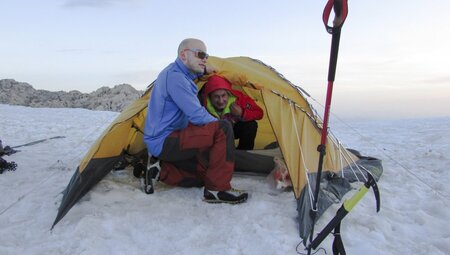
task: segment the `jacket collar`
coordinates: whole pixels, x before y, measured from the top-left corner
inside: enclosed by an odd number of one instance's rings
[[[202,74],[196,73],[191,72],[185,65],[178,56],[175,62],[175,63],[180,70],[187,76],[191,79],[194,80],[202,76]]]

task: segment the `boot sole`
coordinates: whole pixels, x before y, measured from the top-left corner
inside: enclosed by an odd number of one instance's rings
[[[204,197],[203,201],[207,203],[216,204],[224,203],[231,204],[239,204],[244,202],[248,199],[246,198],[239,200],[233,201],[229,201],[213,199],[205,199]]]

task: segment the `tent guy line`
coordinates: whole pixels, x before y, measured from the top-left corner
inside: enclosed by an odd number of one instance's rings
[[[4,213],[8,211],[19,203],[19,202],[24,200],[27,196],[31,194],[39,187],[53,178],[56,177],[56,174],[52,173],[54,174],[51,174],[38,183],[33,186],[30,190],[21,195],[13,202],[8,206],[0,212],[0,216],[4,214]],[[52,166],[56,165],[59,162],[55,162]]]
[[[427,187],[439,197],[444,202],[448,205],[450,198],[446,197],[446,195],[434,188],[411,170],[411,169],[400,162],[391,156],[396,154],[385,147],[381,148],[376,144],[369,138],[347,122],[340,118],[335,114],[333,114],[334,118],[351,130],[352,130],[355,135],[357,135],[370,145],[373,148],[400,167],[402,169],[422,184]],[[333,132],[330,128],[329,131],[334,136]],[[348,147],[345,144],[344,147]]]
[[[56,176],[54,173],[52,174],[35,185],[28,191],[21,195],[13,202],[8,206],[0,212],[0,216],[4,214],[4,213],[8,211],[33,192],[40,186],[53,178],[51,177],[55,177]],[[50,140],[54,139],[65,138],[65,136],[55,136],[49,138],[37,140],[35,141],[11,147],[12,148],[16,148],[30,146]],[[73,152],[78,149],[78,147],[82,142],[87,140],[86,137],[91,134],[95,133],[100,127],[94,130],[78,142],[77,146],[73,146],[71,150],[65,154],[69,155],[73,155]],[[49,168],[51,168],[55,166],[61,161],[57,160],[56,162],[52,164]]]

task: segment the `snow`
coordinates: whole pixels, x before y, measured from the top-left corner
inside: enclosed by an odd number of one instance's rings
[[[18,169],[0,174],[0,254],[296,254],[296,246],[301,241],[298,235],[296,204],[292,192],[274,193],[263,177],[236,176],[233,180],[233,186],[247,190],[252,194],[247,203],[236,205],[207,204],[201,201],[202,189],[169,188],[158,184],[155,195],[147,195],[141,191],[139,181],[128,171],[112,172],[81,199],[57,225],[50,231],[62,197],[61,193],[68,183],[80,161],[91,145],[118,113],[77,109],[28,108],[20,106],[0,105],[0,137],[5,145],[13,146],[55,136],[66,136],[62,138],[49,140],[30,146],[18,148],[20,152],[3,158],[18,163]],[[449,206],[450,184],[450,116],[442,118],[351,122],[347,123],[331,120],[331,128],[336,136],[349,147],[383,160],[384,173],[378,184],[381,192],[381,211],[376,213],[373,192],[369,191],[357,206],[344,219],[341,227],[342,237],[348,254],[450,254],[450,211]],[[333,216],[339,204],[332,206],[317,223],[316,231],[320,231]],[[332,238],[328,237],[321,245],[330,255]],[[301,244],[298,251],[304,252]]]

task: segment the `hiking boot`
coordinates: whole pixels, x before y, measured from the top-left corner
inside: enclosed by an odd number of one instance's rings
[[[240,190],[234,189],[233,188],[229,190],[225,191],[213,191],[207,190],[205,187],[204,192],[204,201],[210,203],[224,203],[235,204],[242,203],[246,201],[248,197],[248,193],[245,192]]]
[[[137,178],[141,178],[145,176],[146,168],[147,168],[145,164],[141,162],[137,162],[139,163],[132,164],[133,168],[133,175]]]
[[[151,156],[153,157],[149,157],[148,163],[143,178],[144,183],[143,186],[144,191],[146,194],[150,194],[154,193],[154,187],[155,181],[159,181],[160,171],[161,170],[160,161],[158,158]]]

